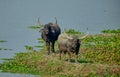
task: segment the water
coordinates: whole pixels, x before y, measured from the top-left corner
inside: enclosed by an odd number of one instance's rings
[[[43,24],[50,22],[55,22],[54,17],[57,17],[58,21],[58,23],[63,31],[66,28],[71,28],[82,31],[82,32],[86,32],[86,28],[87,28],[89,29],[89,33],[93,34],[100,33],[101,30],[106,29],[115,29],[120,28],[120,11],[119,6],[120,0],[110,0],[107,2],[108,0],[102,0],[98,1],[94,0],[74,0],[76,1],[70,0],[0,0],[0,39],[6,40],[9,42],[1,43],[0,42],[0,47],[3,48],[13,49],[11,51],[9,50],[0,50],[0,58],[10,58],[14,56],[14,53],[24,52],[25,50],[24,46],[27,45],[33,46],[35,45],[39,45],[37,40],[40,36],[39,30],[31,30],[26,27],[33,25],[36,25],[37,20],[37,16],[38,16],[42,17],[40,19]],[[16,77],[16,74],[6,73],[0,73],[0,76],[5,77],[7,76],[12,77]],[[24,75],[18,74],[17,73],[17,77],[21,77]],[[0,60],[0,64],[1,63],[4,61]],[[25,77],[29,77],[27,76],[25,75]]]
[[[37,75],[35,76],[36,75],[24,74],[19,74],[7,73],[0,73],[0,76],[3,77],[41,77]]]

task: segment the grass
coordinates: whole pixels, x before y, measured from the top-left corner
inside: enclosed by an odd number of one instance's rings
[[[119,77],[120,75],[120,48],[119,50],[120,42],[120,34],[118,33],[113,34],[113,33],[111,34],[100,34],[90,35],[82,41],[82,45],[80,51],[80,53],[78,57],[78,63],[75,63],[74,56],[73,54],[72,57],[71,62],[67,62],[67,58],[64,57],[62,60],[59,60],[59,53],[52,54],[48,55],[46,54],[46,50],[45,46],[41,47],[44,48],[40,51],[35,51],[20,53],[16,53],[16,54],[13,58],[9,59],[4,59],[7,61],[1,64],[0,65],[0,70],[2,70],[4,72],[23,73],[27,73],[31,74],[40,75],[43,77],[81,77]],[[58,50],[57,45],[56,43],[55,45],[55,49]],[[37,41],[41,41],[40,37]],[[28,46],[28,50],[29,48],[31,46]],[[68,57],[68,55],[65,56]],[[39,47],[38,45],[37,47]],[[92,44],[93,43],[95,44]]]
[[[116,29],[115,31],[115,29],[111,30],[109,29],[105,29],[107,30],[102,30],[103,33],[120,33],[120,29]]]
[[[79,59],[79,62],[81,63],[75,63],[70,62],[70,63],[66,61],[62,60],[62,61],[59,60],[59,56],[58,54],[46,55],[46,51],[45,53],[43,49],[41,52],[32,52],[22,53],[16,54],[16,56],[14,58],[7,61],[0,65],[0,67],[3,72],[22,73],[28,73],[38,75],[44,76],[48,75],[46,76],[61,77],[68,77],[85,76],[108,76],[106,75],[115,76],[119,76],[120,68],[120,66],[118,65],[108,65],[104,63],[103,64],[97,63],[92,63],[88,61],[83,59],[84,60]]]
[[[67,29],[69,30],[65,31],[66,33],[71,34],[82,34],[82,32],[78,31],[73,30],[75,29]]]

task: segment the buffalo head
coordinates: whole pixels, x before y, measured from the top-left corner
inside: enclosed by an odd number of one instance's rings
[[[42,38],[45,42],[46,43],[46,47],[48,52],[48,55],[50,54],[50,48],[52,52],[54,52],[54,44],[55,42],[58,39],[59,34],[61,33],[61,31],[59,25],[57,24],[57,20],[56,20],[56,23],[51,23],[51,22],[48,23],[44,25],[41,24],[39,20],[39,17],[38,17],[38,24],[41,28],[39,32],[41,32],[41,36]],[[56,18],[55,18],[56,19]],[[51,46],[51,47],[50,47]]]

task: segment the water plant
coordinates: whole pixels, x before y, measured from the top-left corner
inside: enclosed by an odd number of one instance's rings
[[[0,40],[0,43],[8,42],[6,40]]]
[[[110,30],[111,29],[108,29],[100,31],[103,33],[120,33],[120,29],[116,29]]]
[[[9,51],[13,50],[9,48],[4,48],[6,47],[2,48],[4,47],[1,48],[0,46],[0,50],[11,50]],[[0,44],[2,43],[9,42],[5,40],[0,40]]]
[[[32,51],[33,49],[33,47],[31,46],[26,45],[24,46],[27,51]]]
[[[66,33],[71,34],[81,34],[83,33],[79,31],[75,31],[74,29],[69,29],[65,31]]]
[[[40,29],[41,27],[37,25],[38,26],[28,26],[28,28],[33,29]]]
[[[12,49],[4,48],[0,48],[0,50],[7,50],[12,51]]]

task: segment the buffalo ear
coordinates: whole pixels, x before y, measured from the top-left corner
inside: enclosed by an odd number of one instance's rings
[[[43,32],[45,30],[43,29],[42,29],[38,32]]]

